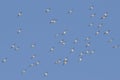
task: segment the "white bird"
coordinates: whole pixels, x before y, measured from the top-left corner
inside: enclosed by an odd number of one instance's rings
[[[52,54],[55,50],[55,48],[53,47],[52,48],[51,46],[50,51]]]
[[[17,16],[22,16],[23,15],[22,11],[20,11]]]
[[[61,59],[57,59],[59,60],[55,61],[55,64],[60,64],[61,63]]]
[[[60,44],[65,45],[66,45],[66,41],[63,39],[59,41]]]
[[[91,38],[90,37],[86,37],[85,40],[86,41],[90,41]]]
[[[93,23],[91,23],[87,26],[91,27],[95,24]]]
[[[35,64],[38,65],[40,64],[40,61],[36,61]]]
[[[95,17],[97,15],[94,13],[89,16],[91,17]]]
[[[76,44],[79,42],[78,39],[75,39],[73,43]]]
[[[24,68],[21,72],[22,75],[27,72],[26,68],[25,70]]]
[[[112,31],[108,30],[104,32],[104,35],[107,35]]]
[[[102,15],[101,19],[106,19],[108,16],[108,12],[105,12],[103,16]]]
[[[103,27],[103,23],[99,23],[101,24],[98,24],[98,28],[99,28]]]
[[[31,45],[32,48],[35,48],[36,46],[35,42],[34,44]]]
[[[86,50],[85,53],[85,54],[89,54],[90,52],[90,50]]]
[[[64,30],[62,33],[62,35],[66,35],[68,30]]]
[[[65,61],[64,60],[63,65],[65,65],[69,62],[67,61]]]
[[[6,63],[8,59],[7,58],[3,58],[1,62],[4,63]]]
[[[99,35],[100,33],[99,29],[98,31],[96,31],[95,35]]]
[[[55,19],[51,19],[49,23],[52,24],[54,24],[58,21]]]
[[[31,56],[31,59],[33,59],[37,56],[35,54]]]
[[[81,56],[79,59],[80,63],[83,59]]]
[[[93,54],[95,53],[95,50],[90,50],[90,53]]]
[[[67,56],[65,59],[64,57],[64,61],[68,61],[68,60]]]
[[[68,14],[72,14],[73,12],[73,10],[69,10],[68,13]]]
[[[75,49],[76,48],[71,48],[70,51],[70,53],[74,53]]]
[[[32,63],[28,66],[33,67],[36,65],[33,63]]]
[[[80,52],[80,55],[78,56],[82,57],[84,54],[84,52]]]
[[[86,48],[91,46],[91,43],[89,42],[87,43],[86,43],[85,47],[86,45]]]
[[[47,8],[45,11],[45,13],[49,13],[51,10],[51,8]]]
[[[21,27],[20,29],[17,30],[17,34],[21,33],[22,31]]]
[[[17,46],[16,46],[14,50],[17,51],[21,48]]]
[[[63,61],[63,65],[66,65],[68,62],[68,58],[66,56]]]
[[[15,48],[16,47],[15,43],[11,45],[11,48]]]
[[[94,8],[94,6],[92,4],[89,9],[89,10],[93,10]]]
[[[106,18],[108,16],[108,12],[105,12],[104,15]]]
[[[48,75],[48,72],[46,72],[42,75],[45,77],[49,76]]]

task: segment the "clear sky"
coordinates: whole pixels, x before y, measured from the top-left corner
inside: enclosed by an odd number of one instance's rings
[[[120,13],[119,9],[120,5],[120,0],[0,0],[0,58],[0,80],[120,80],[120,35],[119,37],[120,31],[120,23],[119,25],[120,17]]]

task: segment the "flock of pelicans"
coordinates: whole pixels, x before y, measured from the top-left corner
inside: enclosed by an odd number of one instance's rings
[[[85,48],[85,50],[79,52],[78,56],[77,54],[78,58],[78,61],[81,62],[83,61],[84,56],[88,55],[93,54],[95,53],[95,49],[91,49],[92,42],[91,41],[91,37],[89,36],[85,36],[87,37],[84,37],[85,44],[83,45]],[[57,33],[55,35],[55,39],[59,40],[58,41],[57,43],[59,43],[56,45],[60,46],[59,45],[66,47],[65,46],[68,44],[66,40],[62,38],[63,39],[59,39],[59,36],[67,36],[65,35],[69,34],[69,30],[65,29],[67,30],[63,30],[63,32]],[[102,23],[98,24],[97,27],[96,25],[97,29],[98,30],[93,33],[96,37],[97,36],[102,33],[104,35],[109,35],[110,37],[111,31],[110,29],[109,29],[103,32],[100,30],[103,28],[104,24]],[[67,57],[59,58],[55,61],[53,62],[55,65],[59,64],[63,65],[67,65],[70,62],[69,57],[70,56],[65,56]],[[23,75],[26,73],[27,73],[28,69],[29,68],[36,66],[41,64],[41,61],[37,60],[39,61],[37,61],[33,63],[29,64],[29,67],[24,69],[23,70],[22,69],[20,73]],[[108,12],[104,12],[99,18],[101,20],[108,19],[106,18],[110,15],[109,14]],[[19,51],[20,49],[20,47],[14,43],[13,43],[10,48],[16,51]],[[51,55],[52,54],[57,53],[55,52],[56,50],[56,46],[52,46],[48,51]],[[73,47],[69,46],[71,47],[68,52],[70,55],[75,53],[75,52],[77,48],[78,47]],[[70,43],[76,45],[81,43],[80,39],[78,38],[75,39]],[[7,57],[3,57],[5,58],[1,58],[0,61],[0,62],[4,64],[7,63],[8,59]],[[57,19],[52,19],[47,23],[51,24],[55,24],[57,23]],[[46,8],[44,12],[47,14],[51,12],[52,9],[50,8]],[[94,4],[90,5],[88,10],[93,11],[94,11]],[[32,59],[32,60],[36,58],[37,56],[38,55],[35,54],[31,55],[30,59]],[[68,15],[70,15],[75,12],[73,10],[69,10],[67,11]],[[22,28],[19,28],[16,33],[17,34],[23,33],[21,32],[23,31]],[[43,72],[42,76],[47,77],[49,72],[45,71],[47,72]],[[19,17],[23,16],[23,12],[21,11],[16,15]],[[96,15],[97,14],[93,13],[89,15],[91,19],[92,18],[96,16]],[[92,27],[91,28],[94,26],[94,22],[93,22],[89,24],[88,23],[88,27]],[[112,48],[120,48],[120,45],[113,45]],[[107,41],[110,43],[114,42],[113,41],[113,38],[111,38]],[[34,43],[35,44],[31,44],[31,48],[36,48],[36,44]]]

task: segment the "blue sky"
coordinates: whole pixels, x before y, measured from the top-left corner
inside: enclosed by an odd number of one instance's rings
[[[14,80],[75,80],[73,79],[80,80],[119,80],[120,78],[119,73],[120,75],[120,62],[119,64],[120,58],[120,40],[119,33],[120,35],[119,23],[120,19],[119,17],[120,11],[118,10],[120,1],[118,0],[89,0],[68,0],[70,1],[64,0],[7,0],[1,0],[0,3],[0,43],[0,80],[9,80],[7,79]],[[59,60],[60,62],[57,64],[54,63]],[[101,17],[105,17],[105,19],[101,19]],[[94,8],[90,10],[91,6]],[[100,28],[97,27],[102,24]],[[36,56],[34,58],[30,58],[34,56],[32,55]],[[47,13],[46,10],[50,10]],[[90,40],[85,40],[88,38]],[[93,51],[95,53],[90,53]],[[66,64],[63,63],[66,61]],[[20,14],[20,16],[17,15]],[[90,16],[93,15],[93,17]]]

